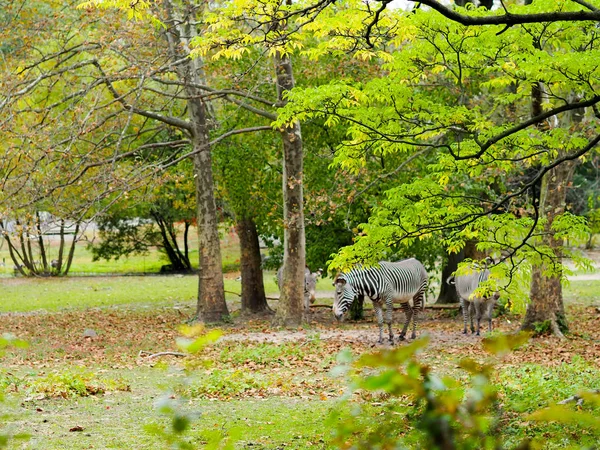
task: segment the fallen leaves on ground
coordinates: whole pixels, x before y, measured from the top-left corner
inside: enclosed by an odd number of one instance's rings
[[[334,323],[328,310],[313,314],[312,326],[302,329],[272,328],[268,319],[241,320],[223,328],[225,335],[216,345],[209,346],[200,356],[213,364],[208,370],[237,370],[263,377],[265,383],[236,389],[225,395],[214,394],[215,398],[283,396],[322,399],[338,396],[345,383],[328,375],[335,362],[335,357],[342,349],[349,348],[354,355],[377,350],[377,327],[372,318],[360,323]],[[3,364],[5,368],[25,366],[43,368],[52,368],[66,364],[75,364],[93,368],[133,368],[139,365],[151,366],[157,362],[138,357],[141,351],[160,352],[178,350],[174,341],[179,335],[178,328],[188,317],[178,309],[164,307],[159,309],[129,309],[119,308],[16,315],[6,314],[2,316],[2,332],[8,332],[30,342],[30,348],[10,351],[4,357]],[[550,337],[536,338],[508,355],[496,361],[500,367],[531,363],[552,366],[571,361],[575,354],[600,367],[600,317],[593,308],[576,305],[568,309],[572,332],[565,341]],[[462,320],[458,317],[452,318],[442,312],[425,313],[419,324],[418,334],[429,333],[431,343],[419,355],[420,359],[442,373],[456,372],[459,360],[468,357],[480,362],[490,361],[491,356],[482,348],[481,337],[462,334]],[[290,346],[290,351],[271,358],[252,356],[252,350],[262,346]],[[519,318],[500,317],[494,320],[494,329],[504,332],[518,331]],[[224,356],[223,349],[242,344],[241,357]],[[160,358],[170,364],[183,364],[178,360],[169,356]],[[96,336],[87,336],[85,330],[95,330]],[[404,321],[402,314],[395,314],[396,321]],[[394,329],[397,334],[401,323],[394,323]],[[243,352],[249,352],[246,360]]]

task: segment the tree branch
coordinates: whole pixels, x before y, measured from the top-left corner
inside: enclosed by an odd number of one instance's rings
[[[540,123],[554,116],[564,112],[596,105],[600,100],[600,95],[597,95],[588,100],[583,100],[579,102],[564,105],[547,111],[506,130],[503,132],[489,139],[484,143],[479,143],[475,137],[475,142],[479,144],[480,150],[475,153],[463,156],[455,154],[450,147],[448,147],[451,154],[456,160],[463,160],[477,158],[481,156],[493,145],[501,140],[529,127]]]
[[[161,114],[137,108],[127,102],[124,97],[117,92],[109,78],[105,73],[97,60],[93,61],[94,66],[98,69],[101,74],[106,86],[115,99],[122,105],[125,110],[129,111],[142,116],[156,120],[179,129],[183,129],[192,134],[192,127],[189,122],[172,116],[165,116]]]
[[[205,148],[209,148],[215,145],[222,140],[234,135],[252,132],[273,130],[272,126],[257,126],[247,128],[232,130],[221,135],[216,138],[205,145],[187,153],[177,158],[159,166],[160,169],[164,169],[170,166],[174,165],[183,160],[195,154],[202,152]]]
[[[374,26],[378,23],[381,13],[386,9],[388,4],[392,2],[392,0],[380,0],[381,5],[380,8],[376,11],[372,21],[368,24],[366,30],[365,35],[365,39],[369,48],[373,48],[375,44],[372,44],[370,39],[372,30]]]
[[[466,26],[499,25],[508,25],[510,26],[522,24],[565,21],[569,22],[588,21],[600,21],[600,10],[584,11],[555,11],[543,13],[519,14],[514,14],[507,11],[503,14],[499,15],[472,16],[458,12],[451,7],[447,6],[436,0],[407,0],[413,3],[419,3],[430,7],[449,19]],[[576,2],[583,5],[581,1]]]

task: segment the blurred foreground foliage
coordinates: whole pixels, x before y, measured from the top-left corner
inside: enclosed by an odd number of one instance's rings
[[[523,438],[518,444],[506,444],[503,428],[506,424],[506,415],[499,394],[499,387],[494,385],[495,369],[493,363],[480,363],[468,357],[458,363],[467,376],[456,378],[434,374],[429,366],[418,361],[416,354],[429,343],[427,337],[405,346],[363,355],[355,359],[348,351],[340,354],[338,360],[340,364],[335,370],[337,375],[345,375],[349,381],[349,388],[341,406],[331,417],[329,427],[334,430],[333,443],[340,449],[388,449],[421,448],[446,450],[461,449],[503,449],[507,448],[530,449],[546,448],[546,442],[535,438]],[[551,406],[526,415],[525,420],[531,422],[555,422],[573,425],[600,437],[600,421],[591,409],[599,404],[600,396],[596,393],[585,392],[576,397],[586,400],[585,406],[580,402],[577,408],[561,405]],[[501,356],[524,344],[530,338],[527,333],[500,335],[485,339],[482,346],[492,355]],[[382,407],[378,415],[369,415],[361,406],[366,401]],[[342,415],[349,408],[351,415]],[[355,401],[357,397],[363,401]]]
[[[345,376],[348,384],[347,392],[332,411],[325,427],[330,433],[329,446],[342,449],[390,449],[421,448],[447,450],[462,449],[545,449],[549,443],[539,437],[549,435],[545,431],[528,438],[528,433],[507,437],[506,432],[517,421],[546,428],[555,434],[553,442],[570,443],[570,448],[594,448],[582,446],[600,436],[600,421],[597,414],[600,398],[597,391],[576,393],[576,405],[560,404],[541,409],[542,403],[536,408],[528,408],[520,414],[514,414],[503,400],[506,390],[494,384],[499,380],[492,357],[485,364],[466,357],[457,364],[463,375],[456,378],[438,375],[427,365],[417,360],[418,352],[428,344],[430,338],[426,337],[406,345],[354,357],[349,351],[340,352],[332,376]],[[193,430],[192,425],[201,413],[186,411],[185,402],[169,393],[158,404],[159,409],[172,420],[167,428],[154,425],[147,429],[174,448],[194,449],[194,437],[199,430]],[[531,336],[526,333],[500,334],[483,340],[483,347],[493,356],[501,357],[527,342]],[[180,342],[180,347],[191,354],[201,353],[204,348],[218,339],[221,333],[200,328],[189,328],[183,331],[189,336]],[[236,448],[236,441],[244,437],[234,433],[225,434],[216,431],[209,435],[202,429],[205,448],[222,449]],[[201,357],[186,366],[190,372],[205,364],[211,364]],[[563,432],[572,438],[562,439]],[[565,390],[561,389],[558,395],[563,395]]]
[[[3,334],[0,338],[0,357],[4,354],[4,349],[13,347],[14,348],[24,348],[28,346],[27,342],[20,340],[9,334]],[[28,435],[22,433],[12,434],[10,429],[0,426],[0,449],[7,448],[10,440],[17,439],[27,439]],[[8,414],[0,413],[0,424],[7,422],[9,418]],[[0,385],[0,403],[4,402],[4,396],[3,387]]]

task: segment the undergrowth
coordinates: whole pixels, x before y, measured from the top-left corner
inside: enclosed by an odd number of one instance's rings
[[[123,379],[108,378],[100,379],[95,373],[82,370],[74,370],[72,371],[54,371],[49,373],[31,374],[23,376],[17,376],[9,372],[0,373],[0,388],[6,392],[18,392],[23,393],[29,398],[41,399],[48,398],[62,398],[85,397],[93,395],[101,395],[108,391],[130,391],[130,387]]]

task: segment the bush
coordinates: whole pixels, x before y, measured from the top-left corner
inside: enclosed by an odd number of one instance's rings
[[[63,371],[50,373],[37,377],[30,381],[25,381],[26,386],[26,390],[29,394],[43,398],[57,398],[84,397],[94,395],[100,395],[110,390],[129,391],[131,387],[122,380],[118,379],[109,379],[99,380],[95,374],[91,372],[81,371]]]
[[[5,350],[3,349],[12,347],[23,348],[27,347],[27,342],[17,339],[11,335],[5,334],[0,337],[0,358]],[[0,428],[0,449],[8,447],[11,440],[20,439],[28,439],[28,435],[22,433],[20,434],[14,434],[2,425]],[[14,376],[5,373],[5,374],[0,375],[0,403],[4,402],[4,393],[6,388],[10,385],[14,383]],[[11,415],[2,413],[0,416],[0,424],[7,423]]]

